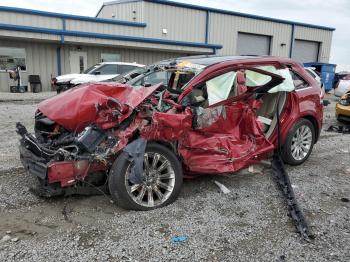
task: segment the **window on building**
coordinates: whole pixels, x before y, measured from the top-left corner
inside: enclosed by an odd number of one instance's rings
[[[13,69],[18,65],[20,65],[22,70],[26,70],[26,53],[24,48],[1,47],[0,47],[0,70],[6,70]]]
[[[101,53],[101,62],[119,62],[121,58],[120,55],[121,54],[107,53]]]

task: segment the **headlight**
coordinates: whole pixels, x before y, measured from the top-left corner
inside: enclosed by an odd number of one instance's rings
[[[340,99],[339,104],[345,106],[349,106],[350,104],[350,100],[348,99]]]

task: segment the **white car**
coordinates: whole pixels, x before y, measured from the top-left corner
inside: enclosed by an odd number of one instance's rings
[[[135,63],[113,62],[105,62],[94,65],[83,72],[83,74],[68,74],[59,76],[53,79],[53,84],[56,88],[58,94],[59,93],[77,85],[92,82],[99,82],[111,80],[120,74],[124,74],[133,70],[144,67],[144,65]]]
[[[335,96],[340,97],[342,97],[346,92],[350,91],[350,73],[349,73],[343,72],[345,73],[338,73],[339,77],[334,89],[334,92]]]
[[[321,92],[321,97],[323,98],[325,94],[325,88],[323,82],[322,84],[322,80],[319,74],[315,69],[316,68],[310,67],[305,67],[305,69],[319,84],[322,91]]]

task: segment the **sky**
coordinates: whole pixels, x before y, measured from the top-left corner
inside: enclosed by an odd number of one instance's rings
[[[295,0],[204,0],[200,1],[190,0],[174,0],[174,1],[200,5],[246,13],[271,17],[326,26],[337,28],[332,37],[333,38],[330,62],[350,70],[350,0],[305,0],[301,1]],[[102,5],[104,1],[98,0],[0,0],[0,5],[5,6],[11,6],[71,14],[90,16],[95,16],[98,10]]]

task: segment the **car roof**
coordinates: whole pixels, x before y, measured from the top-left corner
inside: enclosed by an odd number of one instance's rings
[[[127,62],[100,62],[102,63],[98,63],[98,65],[112,64],[121,65],[129,65],[137,67],[143,67],[146,65],[136,63],[136,62],[131,63]]]
[[[165,60],[158,63],[163,65],[168,64],[174,62],[177,64],[183,62],[181,61],[186,61],[195,64],[206,66],[210,66],[219,63],[231,61],[233,62],[237,62],[245,60],[260,61],[264,60],[267,61],[276,61],[284,63],[295,63],[294,61],[288,58],[284,58],[271,56],[256,56],[252,55],[238,56],[228,56],[208,55],[201,55],[197,56],[192,56],[182,57],[171,59]]]

